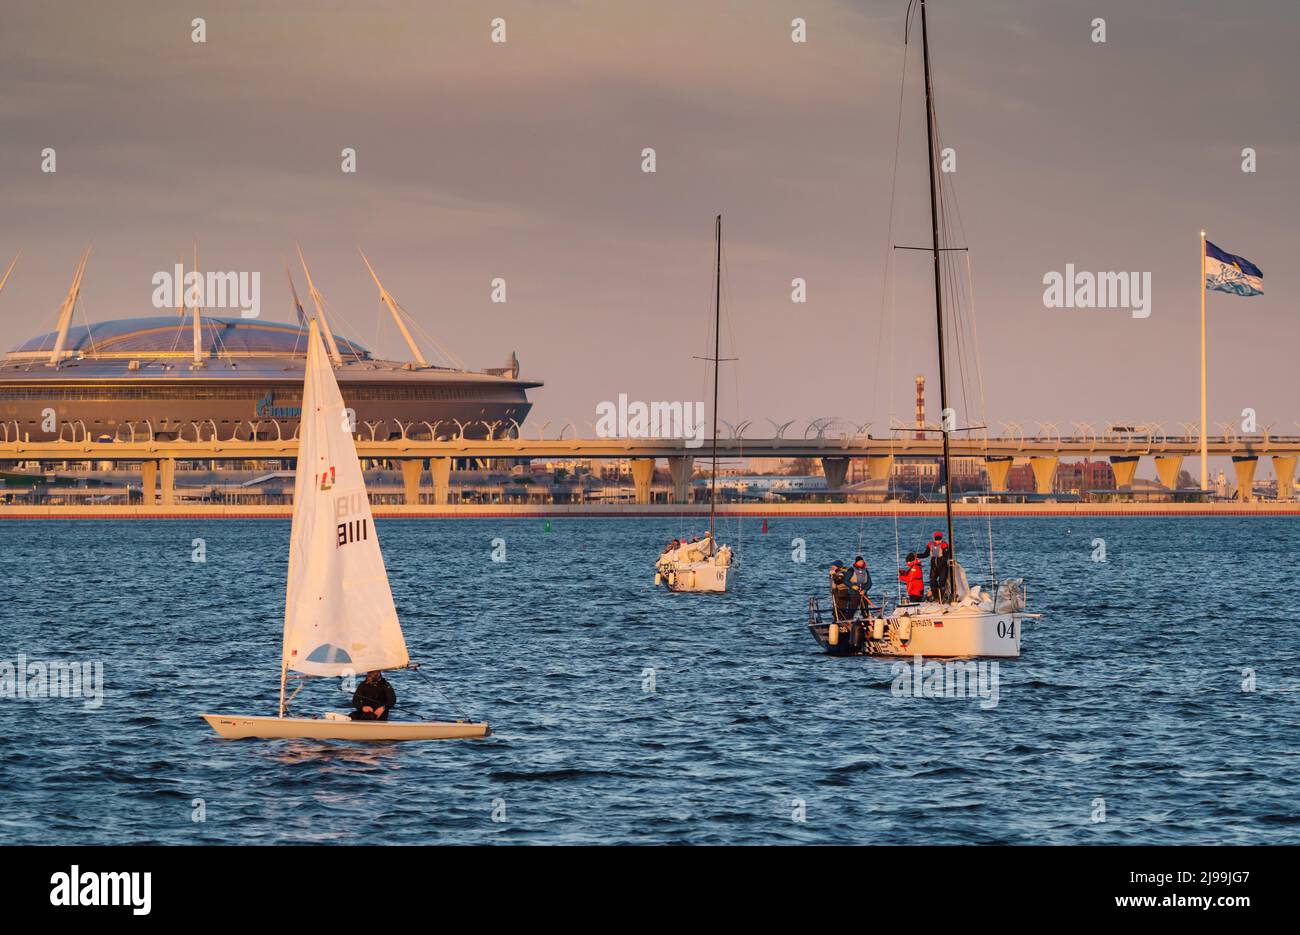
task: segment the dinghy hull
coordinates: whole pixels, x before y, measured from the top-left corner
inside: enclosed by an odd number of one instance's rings
[[[394,741],[483,738],[491,734],[487,723],[448,722],[351,721],[345,720],[204,714],[203,719],[224,739],[242,739],[249,738],[276,739],[299,738],[324,740],[371,741]]]

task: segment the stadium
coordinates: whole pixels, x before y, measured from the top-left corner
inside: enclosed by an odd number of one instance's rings
[[[303,325],[239,318],[201,317],[162,316],[103,321],[34,336],[7,353],[0,362],[0,440],[249,439],[292,438],[297,429],[308,329]],[[543,384],[518,379],[518,359],[512,354],[507,366],[474,371],[377,358],[355,341],[331,334],[337,378],[346,402],[355,410],[358,434],[367,438],[486,438],[515,434],[531,408],[526,391]]]

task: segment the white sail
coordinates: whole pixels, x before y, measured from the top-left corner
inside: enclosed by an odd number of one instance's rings
[[[283,655],[284,667],[309,675],[332,676],[405,666],[409,658],[394,605],[347,413],[315,319],[311,320],[302,405],[286,600]]]

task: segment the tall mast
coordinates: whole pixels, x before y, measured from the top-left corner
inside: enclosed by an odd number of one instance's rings
[[[387,305],[400,332],[414,357],[416,363],[421,367],[429,367],[427,362],[411,334],[397,306],[395,301],[382,284],[364,252],[358,247],[359,252],[371,276],[379,290],[381,300]]]
[[[722,215],[718,214],[715,223],[716,251],[715,286],[715,345],[713,358],[714,366],[712,434],[712,460],[710,502],[710,521],[709,530],[711,541],[714,537],[716,504],[717,466],[718,404],[720,344],[720,294],[722,238]]]
[[[953,534],[952,482],[949,432],[947,428],[948,401],[941,279],[938,208],[938,182],[935,165],[934,114],[925,0],[920,0],[926,101],[927,150],[929,171],[932,226],[932,247],[939,368],[941,415],[940,425],[943,443],[943,473],[949,554],[949,568],[946,599],[951,597],[956,553]]]

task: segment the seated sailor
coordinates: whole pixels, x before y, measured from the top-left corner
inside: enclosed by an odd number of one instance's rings
[[[358,685],[352,699],[352,704],[355,709],[349,717],[353,720],[387,720],[391,709],[395,705],[396,699],[395,691],[389,682],[384,679],[382,671],[374,670],[368,673],[366,679]]]

